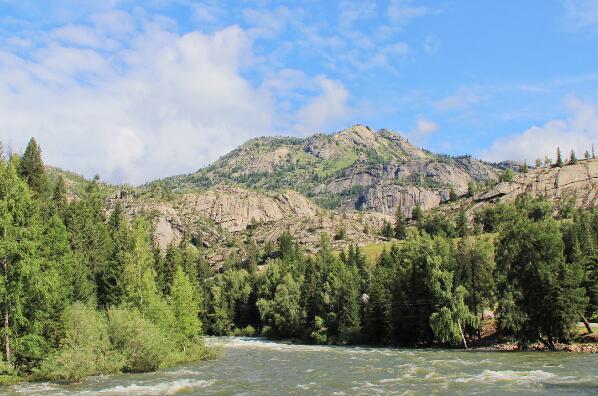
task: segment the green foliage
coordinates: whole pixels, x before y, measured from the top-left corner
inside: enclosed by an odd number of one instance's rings
[[[395,214],[394,237],[397,239],[402,240],[406,238],[407,234],[407,226],[405,217],[401,209],[402,208],[397,208],[396,214]]]
[[[512,169],[511,168],[507,168],[502,174],[500,178],[501,181],[504,182],[512,182],[514,177],[514,173]]]
[[[384,237],[388,239],[392,239],[394,236],[394,232],[392,224],[389,221],[385,220],[383,224],[383,226],[380,232],[380,234]]]
[[[41,157],[41,150],[35,139],[31,138],[20,162],[20,173],[34,193],[39,194],[43,194],[47,192],[48,182],[45,172],[44,164]]]
[[[181,267],[178,267],[175,273],[168,301],[174,315],[174,336],[177,340],[177,344],[184,349],[190,344],[196,342],[201,333],[201,325],[198,315],[198,309],[199,305],[196,299],[197,294],[188,276]]]
[[[76,303],[65,310],[61,320],[61,332],[60,347],[45,359],[36,373],[37,378],[49,380],[61,380],[71,382],[77,382],[89,375],[108,374],[119,372],[124,363],[123,357],[111,346],[108,330],[108,326],[105,315],[80,303]]]
[[[136,309],[116,308],[110,308],[108,312],[110,341],[116,350],[120,351],[124,357],[124,370],[132,372],[142,372],[158,370],[162,365],[169,352],[175,349],[171,338],[165,335],[160,328],[147,319]]]
[[[559,340],[568,340],[573,326],[579,319],[580,315],[585,309],[587,302],[584,289],[581,285],[583,274],[580,263],[566,263],[563,253],[564,245],[558,224],[552,219],[535,221],[523,217],[502,234],[497,249],[497,268],[501,274],[499,281],[499,292],[504,302],[499,301],[499,325],[502,330],[512,333],[516,339],[524,345],[531,342],[540,341],[544,343],[551,349],[555,349],[555,343]]]
[[[556,166],[558,167],[562,167],[564,166],[564,162],[563,161],[561,152],[560,147],[557,147],[557,154]]]

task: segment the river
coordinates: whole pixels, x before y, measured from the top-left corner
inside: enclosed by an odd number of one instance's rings
[[[4,390],[11,394],[59,395],[112,395],[215,394],[219,395],[240,394],[250,395],[261,394],[297,395],[330,394],[528,394],[598,394],[598,354],[530,352],[472,352],[459,350],[340,347],[293,345],[249,338],[210,337],[206,342],[221,349],[219,358],[213,361],[197,363],[148,374],[128,374],[90,378],[77,385],[62,385],[47,383],[20,384]]]

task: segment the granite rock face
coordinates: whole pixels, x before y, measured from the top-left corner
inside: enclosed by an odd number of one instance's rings
[[[556,167],[534,169],[524,174],[517,174],[512,182],[503,182],[486,192],[481,193],[474,197],[474,201],[478,203],[490,203],[514,201],[520,194],[527,193],[533,196],[541,196],[554,201],[567,198],[574,199],[577,205],[587,206],[596,204],[598,197],[598,160],[581,160],[576,164],[566,165],[560,168]]]

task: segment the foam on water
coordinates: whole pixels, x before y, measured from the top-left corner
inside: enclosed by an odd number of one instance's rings
[[[193,390],[208,387],[214,383],[214,381],[184,379],[170,382],[162,382],[155,384],[133,384],[126,386],[117,386],[109,388],[91,391],[81,392],[81,394],[96,394],[119,395],[173,395],[184,392],[189,392]]]
[[[556,374],[540,370],[523,371],[505,370],[501,371],[485,370],[482,373],[468,378],[460,378],[456,379],[456,382],[461,382],[465,383],[472,382],[485,382],[483,383],[503,381],[525,383],[538,383],[554,379],[558,377]]]

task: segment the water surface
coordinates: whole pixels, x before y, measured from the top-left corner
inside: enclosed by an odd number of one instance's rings
[[[249,338],[212,337],[207,339],[209,344],[221,346],[221,355],[217,360],[197,363],[149,374],[128,374],[91,378],[78,385],[60,385],[48,383],[22,384],[9,388],[9,394],[70,395],[115,395],[132,394],[136,395],[193,394],[219,395],[292,394],[296,395],[331,394],[511,394],[598,394],[598,354],[529,352],[474,352],[455,350],[430,350],[292,345]]]

